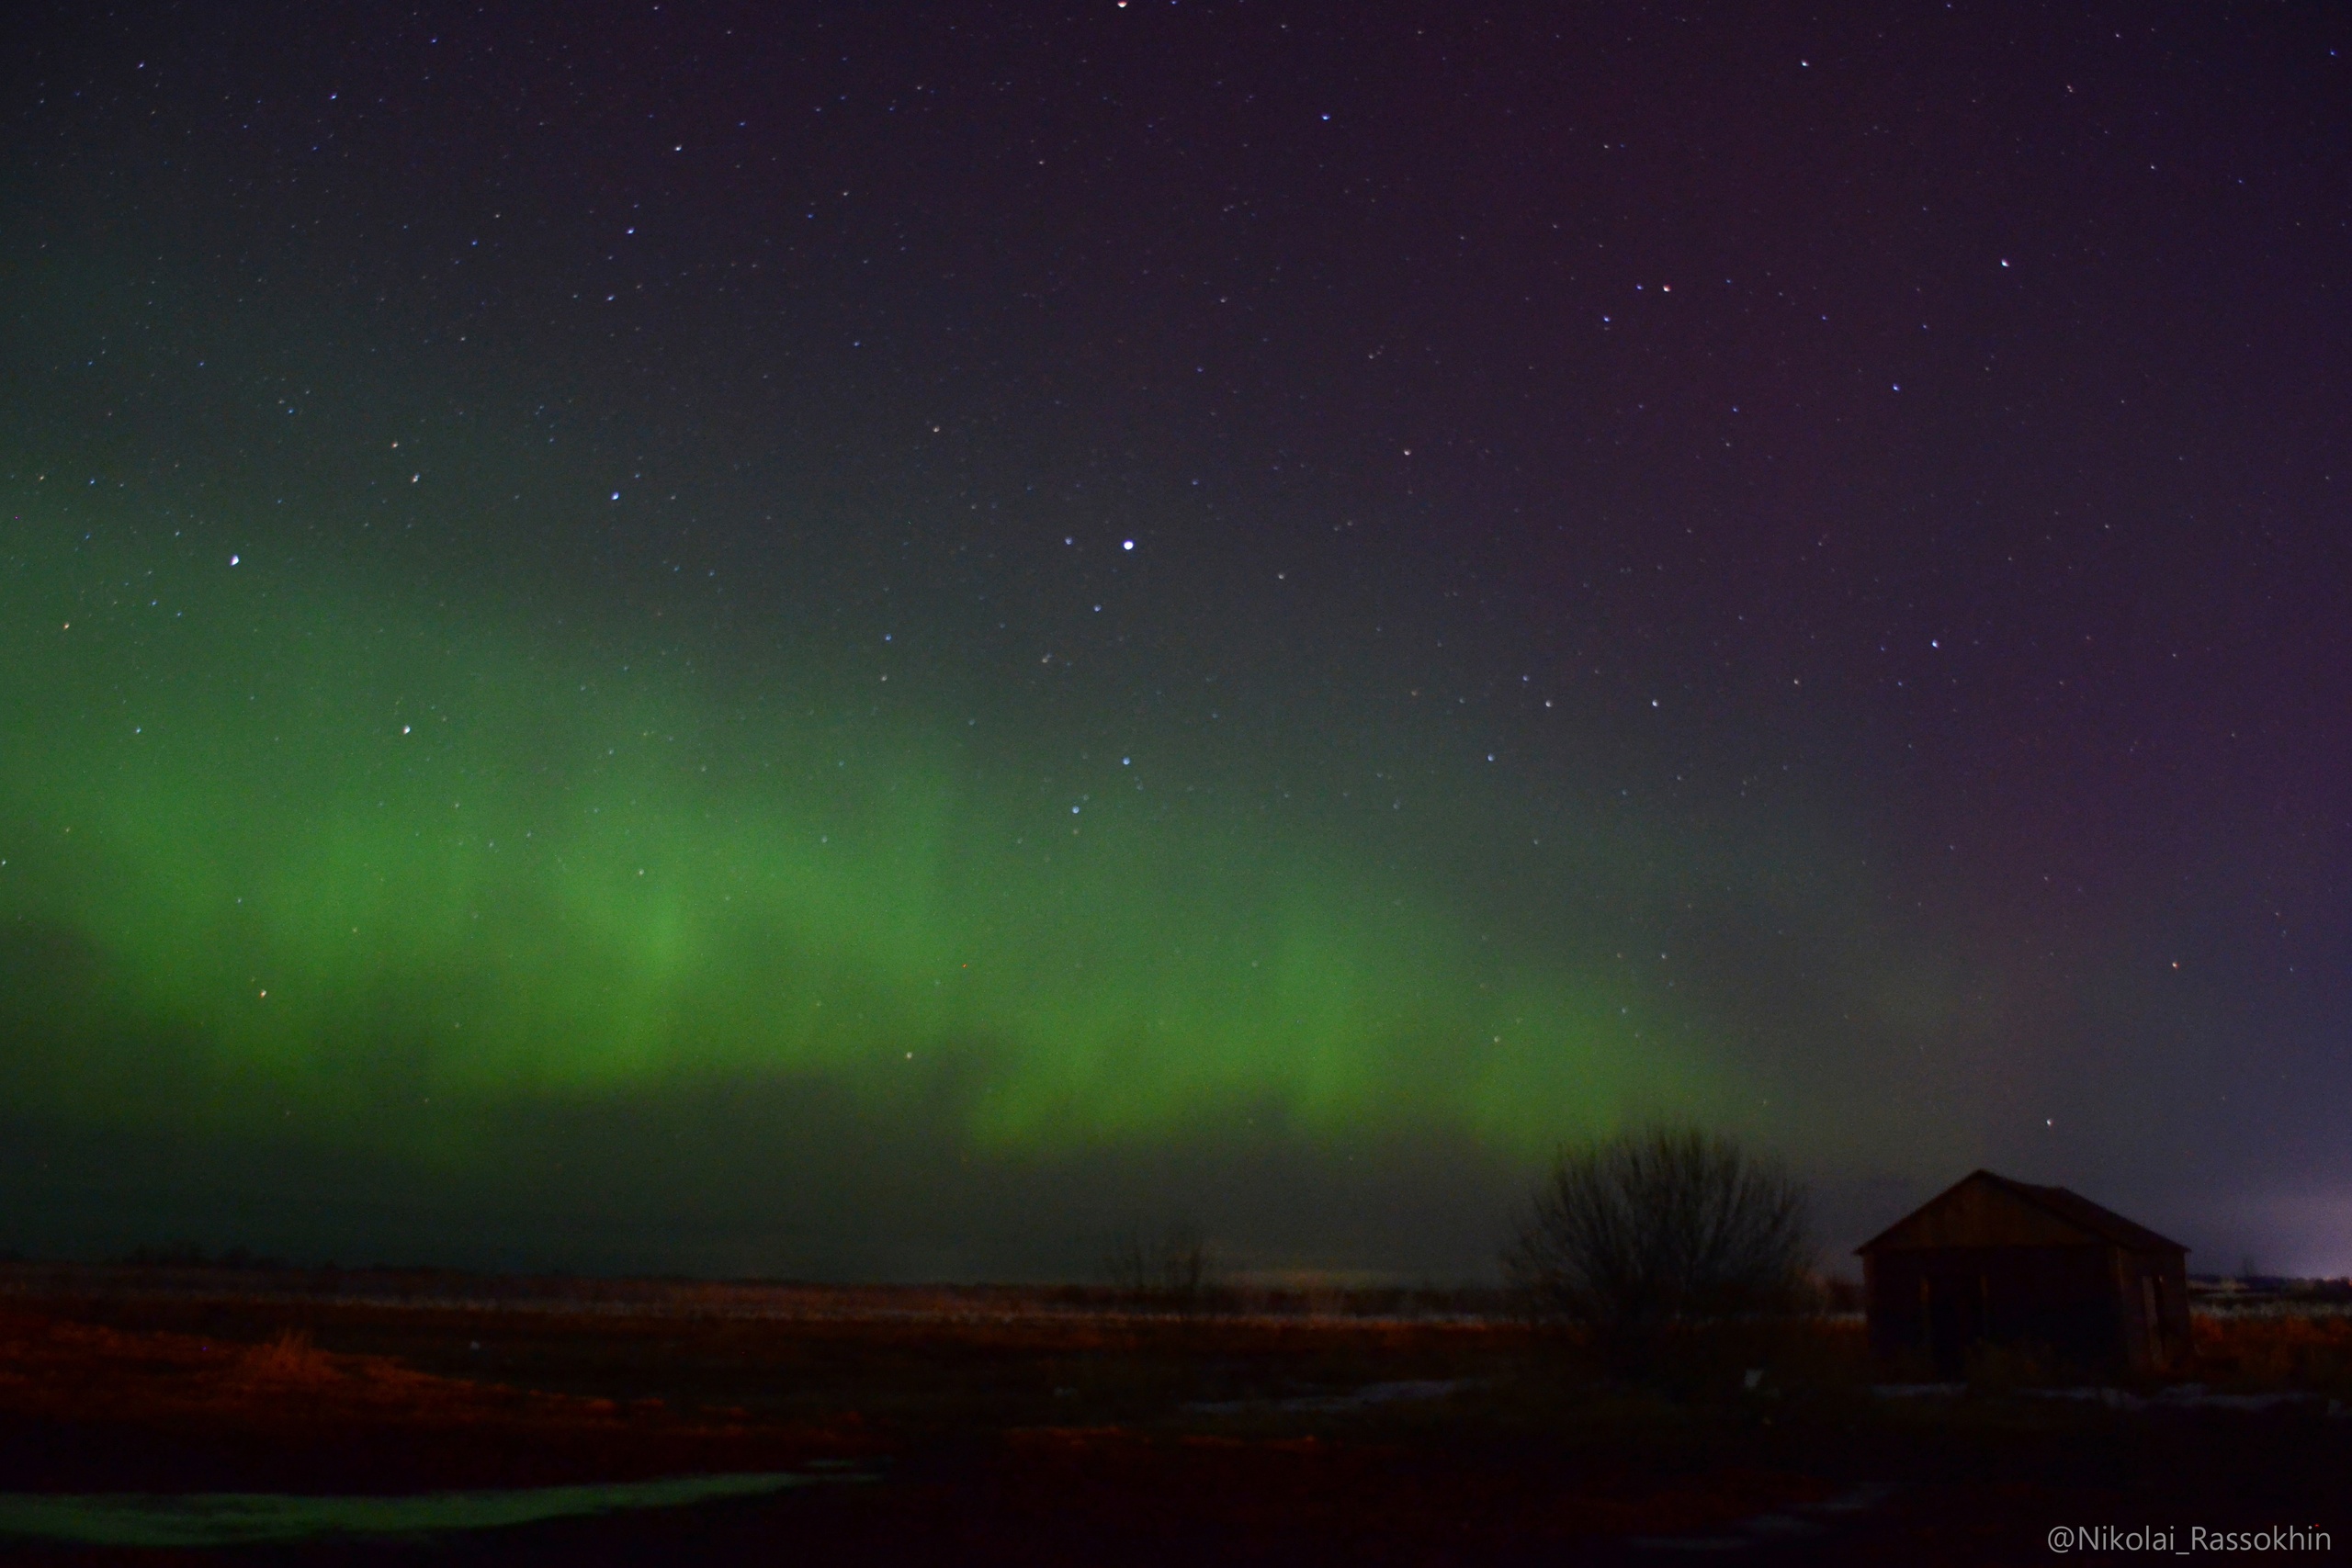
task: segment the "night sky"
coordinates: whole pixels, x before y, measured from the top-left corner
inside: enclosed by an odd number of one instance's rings
[[[1085,1277],[1122,1229],[1197,1223],[1236,1268],[1489,1275],[1513,1197],[1560,1142],[1662,1115],[1734,1129],[1813,1175],[1838,1251],[1975,1166],[2074,1187],[2193,1246],[2193,1270],[2352,1271],[2352,17],[2324,6],[1425,6],[1095,0],[994,6],[143,5],[48,6],[11,26],[0,201],[0,1249],[88,1257],[176,1240],[311,1258],[845,1277]]]

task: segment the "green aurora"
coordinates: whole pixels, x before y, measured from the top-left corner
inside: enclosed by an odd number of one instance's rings
[[[1859,1240],[1973,1166],[2074,1187],[2217,1257],[2335,1274],[2352,1267],[2345,1044],[2352,995],[2345,399],[2342,237],[2341,51],[2299,22],[2205,29],[2233,101],[2180,70],[2178,29],[2073,40],[1939,11],[1918,29],[1615,28],[1303,28],[1261,8],[1185,5],[911,29],[884,12],[408,8],[348,26],[312,6],[50,7],[16,29],[0,345],[0,1254],[93,1258],[177,1240],[300,1257],[914,1279],[1079,1278],[1111,1229],[1194,1223],[1238,1264],[1488,1278],[1512,1207],[1557,1143],[1649,1116],[1690,1117],[1785,1155],[1823,1193],[1826,1236]],[[2146,102],[2131,132],[2083,83],[2078,44]]]
[[[1173,784],[1168,758],[1091,757],[1090,775],[1039,784],[980,743],[981,718],[918,703],[880,708],[888,671],[776,668],[748,695],[667,646],[623,649],[484,603],[405,603],[339,570],[192,543],[153,518],[57,503],[55,484],[19,491],[1,582],[0,913],[11,925],[5,1068],[20,1106],[96,1124],[267,1129],[462,1165],[481,1114],[523,1100],[639,1096],[732,1079],[824,1079],[876,1108],[947,1093],[973,1145],[1011,1154],[1181,1140],[1260,1114],[1323,1145],[1386,1134],[1464,1136],[1513,1158],[1640,1107],[1698,1107],[1728,1097],[1729,1072],[1689,1049],[1698,1021],[1621,963],[1624,924],[1581,931],[1556,910],[1629,883],[1622,836],[1563,857],[1551,915],[1509,922],[1448,902],[1434,880],[1333,824]],[[1503,830],[1473,809],[1467,833]]]

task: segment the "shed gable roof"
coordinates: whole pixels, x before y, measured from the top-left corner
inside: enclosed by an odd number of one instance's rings
[[[1856,1249],[1860,1253],[1951,1247],[1997,1245],[2050,1246],[2102,1244],[2138,1253],[2166,1251],[2185,1253],[2188,1249],[2066,1189],[2021,1183],[1980,1168]]]

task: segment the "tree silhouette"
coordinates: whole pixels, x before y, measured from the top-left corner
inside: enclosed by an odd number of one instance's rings
[[[1580,1325],[1611,1359],[1639,1368],[1650,1362],[1661,1335],[1678,1325],[1796,1310],[1808,1301],[1814,1256],[1808,1191],[1781,1163],[1751,1153],[1725,1135],[1690,1127],[1654,1126],[1564,1150],[1533,1192],[1517,1236],[1502,1257],[1506,1276],[1535,1316]]]
[[[1214,1250],[1198,1226],[1180,1222],[1149,1240],[1139,1229],[1118,1242],[1106,1262],[1105,1270],[1114,1287],[1136,1300],[1189,1314],[1204,1309],[1217,1291],[1221,1270]]]

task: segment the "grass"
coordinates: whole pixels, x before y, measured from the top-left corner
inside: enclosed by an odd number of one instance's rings
[[[2258,1390],[2306,1390],[2352,1399],[2352,1317],[2340,1314],[2281,1314],[2198,1315],[2192,1321],[2197,1375],[2214,1384]]]
[[[1883,1400],[1858,1318],[1735,1324],[1673,1336],[1651,1377],[1615,1372],[1580,1338],[1432,1300],[1331,1298],[1305,1312],[1139,1313],[1107,1292],[612,1284],[574,1290],[486,1278],[420,1292],[293,1292],[257,1274],[244,1292],[156,1283],[133,1272],[80,1276],[56,1295],[0,1298],[0,1492],[254,1491],[399,1493],[794,1469],[828,1458],[872,1464],[887,1482],[696,1516],[677,1559],[771,1562],[781,1528],[816,1561],[1457,1561],[1560,1559],[1625,1536],[1706,1534],[1862,1489],[1887,1500],[1838,1526],[1848,1562],[2037,1561],[2052,1520],[2336,1518],[2352,1427],[2307,1403],[2262,1416],[2024,1397],[2064,1369],[1987,1360],[1969,1398]],[[2199,1378],[2220,1389],[2346,1388],[2352,1319],[2278,1315],[2198,1318]],[[547,1562],[614,1531],[687,1530],[683,1517],[548,1535]],[[1438,1395],[1351,1405],[1344,1396],[1373,1383],[1442,1384]],[[736,1554],[709,1534],[740,1516],[745,1534]]]
[[[271,1339],[244,1350],[238,1358],[235,1371],[244,1380],[285,1386],[313,1387],[334,1382],[342,1375],[333,1357],[316,1348],[308,1330],[286,1327]]]

